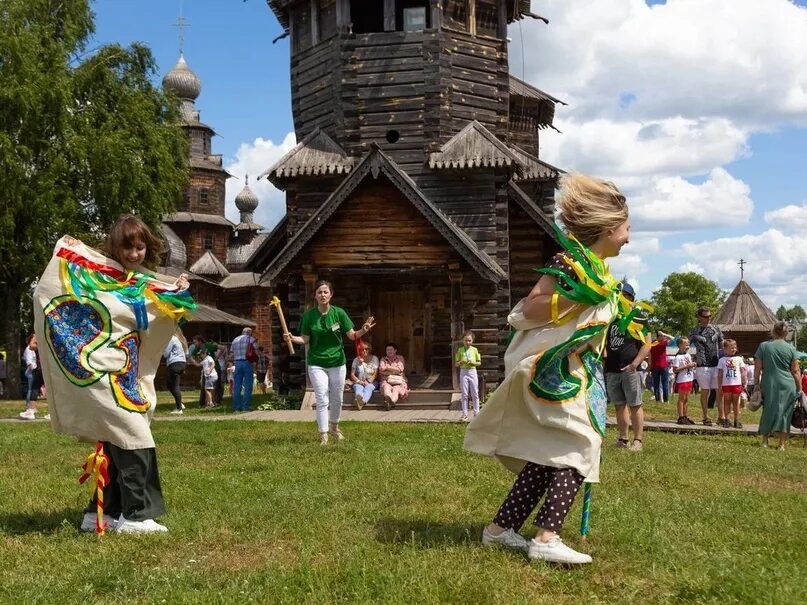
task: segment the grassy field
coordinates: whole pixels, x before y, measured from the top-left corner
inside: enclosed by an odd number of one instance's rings
[[[0,602],[7,603],[576,603],[796,603],[805,601],[807,482],[807,451],[799,446],[784,452],[760,449],[752,437],[707,437],[654,433],[641,454],[614,449],[610,431],[604,456],[603,483],[594,488],[591,538],[582,545],[577,537],[580,498],[569,516],[563,538],[594,556],[593,565],[569,570],[527,561],[516,553],[484,548],[478,539],[513,479],[493,461],[462,452],[463,425],[405,425],[345,422],[346,442],[323,449],[317,443],[314,425],[234,421],[159,423],[155,426],[170,534],[158,536],[90,535],[76,531],[88,490],[78,485],[79,465],[92,446],[52,434],[46,423],[2,423],[0,432]]]

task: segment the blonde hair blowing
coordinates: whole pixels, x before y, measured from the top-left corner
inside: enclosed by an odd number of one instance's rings
[[[568,232],[573,235],[584,245],[590,246],[607,230],[616,228],[628,219],[628,207],[624,196],[613,183],[579,173],[571,172],[562,177],[560,184],[561,189],[557,200],[558,216]]]

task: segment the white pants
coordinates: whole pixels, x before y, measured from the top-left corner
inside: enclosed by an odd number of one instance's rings
[[[308,366],[308,375],[314,390],[315,397],[316,419],[320,434],[328,431],[328,422],[338,423],[340,419],[346,378],[346,365],[337,367],[327,368],[316,366]]]
[[[479,414],[479,404],[478,377],[476,368],[467,369],[463,368],[460,372],[461,399],[462,411],[465,416],[468,412],[468,400],[470,396],[475,414]]]

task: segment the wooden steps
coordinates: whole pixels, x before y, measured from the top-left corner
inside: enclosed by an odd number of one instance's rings
[[[449,389],[412,389],[406,399],[398,402],[394,409],[399,410],[442,410],[459,409],[459,393]],[[369,402],[366,403],[363,409],[372,410],[385,410],[384,400],[380,392],[375,391]],[[353,390],[344,392],[343,409],[356,409]],[[300,409],[313,409],[315,401],[313,391],[307,390]]]

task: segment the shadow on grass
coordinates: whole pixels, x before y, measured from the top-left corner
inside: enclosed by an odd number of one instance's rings
[[[11,535],[21,535],[35,533],[53,533],[65,527],[76,528],[81,520],[82,513],[80,509],[73,507],[50,511],[33,511],[6,513],[0,514],[0,533]]]
[[[479,542],[483,526],[478,524],[456,523],[445,523],[421,519],[404,519],[384,518],[377,522],[375,528],[378,541],[388,544],[405,544],[415,546],[419,548],[431,548],[449,545],[464,545]]]

